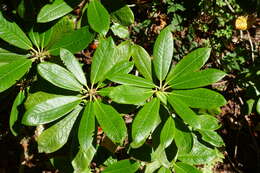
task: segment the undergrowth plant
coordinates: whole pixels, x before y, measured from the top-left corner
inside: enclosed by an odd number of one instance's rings
[[[25,103],[26,111],[22,120],[23,125],[37,126],[48,123],[53,123],[50,127],[44,130],[37,138],[39,152],[50,153],[59,150],[67,141],[74,124],[78,124],[77,133],[79,146],[77,154],[72,162],[75,172],[90,171],[89,165],[99,147],[96,142],[95,135],[96,128],[95,119],[106,135],[113,143],[128,148],[129,155],[139,148],[146,146],[151,148],[151,160],[147,163],[137,157],[135,163],[125,160],[111,165],[113,171],[122,170],[135,173],[139,167],[139,163],[146,163],[145,172],[166,171],[183,172],[181,171],[198,172],[200,171],[191,165],[209,163],[221,158],[221,154],[216,148],[224,145],[222,138],[214,131],[220,127],[217,119],[205,111],[222,106],[226,103],[225,99],[218,93],[202,87],[216,82],[226,75],[225,73],[216,69],[208,69],[200,70],[209,57],[211,48],[200,48],[192,52],[185,57],[175,66],[171,68],[171,62],[173,50],[173,40],[171,32],[167,28],[161,32],[156,41],[154,47],[153,60],[143,48],[137,45],[132,45],[127,41],[115,47],[112,38],[102,40],[94,55],[89,77],[86,78],[78,62],[70,51],[61,48],[60,56],[65,68],[59,65],[47,62],[39,64],[37,68],[40,75],[49,82],[58,87],[75,92],[74,94],[64,95],[37,92],[29,96]],[[107,97],[118,104],[136,105],[136,112],[131,128],[131,132],[128,136],[126,125],[122,116],[122,112],[118,112],[112,105]],[[129,73],[133,67],[133,63],[141,75],[137,76]],[[110,81],[121,86],[111,86]],[[134,57],[133,61],[129,61],[130,56]],[[132,169],[126,168],[128,164]]]
[[[104,173],[115,172],[143,172],[147,173],[158,172],[193,173],[202,172],[195,166],[205,164],[209,166],[222,159],[222,155],[218,148],[224,146],[224,142],[216,131],[220,126],[217,119],[209,112],[226,104],[225,98],[220,94],[210,89],[210,85],[222,79],[227,74],[217,69],[203,67],[210,56],[211,48],[198,48],[186,55],[176,64],[172,63],[174,48],[174,42],[170,26],[161,31],[155,42],[152,57],[148,54],[144,48],[129,41],[124,41],[116,46],[112,37],[108,37],[110,29],[117,37],[126,38],[130,35],[120,33],[135,20],[131,9],[119,0],[117,6],[104,1],[93,0],[83,3],[83,14],[75,25],[68,16],[63,16],[73,11],[71,1],[55,0],[44,5],[38,11],[33,25],[26,29],[18,25],[1,12],[0,17],[0,36],[3,45],[10,44],[0,49],[0,92],[4,92],[15,85],[20,86],[18,94],[14,100],[10,116],[10,129],[14,135],[20,135],[21,125],[30,126],[36,126],[35,136],[39,152],[54,153],[54,157],[50,159],[55,168],[56,151],[65,152],[66,160],[70,162],[70,168],[58,167],[64,172],[82,173],[95,171],[91,165],[94,161],[101,170],[105,166]],[[85,65],[80,63],[74,54],[86,48],[94,39],[98,39],[99,44],[93,55],[91,65]],[[26,17],[25,12],[19,6],[17,13],[22,18]],[[118,149],[125,154],[117,158]],[[114,24],[110,28],[111,20]]]

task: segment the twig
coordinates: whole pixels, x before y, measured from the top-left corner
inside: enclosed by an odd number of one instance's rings
[[[250,34],[248,30],[245,31],[247,31],[248,39],[250,44],[251,52],[252,61],[254,62],[254,58],[255,60],[254,55],[254,48],[252,40]]]
[[[225,2],[232,13],[235,13],[235,11],[227,0],[225,0]]]

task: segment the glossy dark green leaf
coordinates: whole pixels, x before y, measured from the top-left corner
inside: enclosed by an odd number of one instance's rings
[[[138,113],[134,119],[132,126],[132,140],[131,147],[133,148],[137,148],[144,144],[147,138],[160,122],[159,110],[160,106],[160,102],[157,98],[153,98],[150,102],[146,103],[144,106]]]
[[[194,140],[192,151],[188,153],[180,153],[178,157],[179,160],[183,162],[188,164],[195,165],[201,164],[210,163],[214,160],[218,158],[219,158],[223,157],[221,153],[216,149],[212,149],[206,146],[199,142],[195,136],[194,135],[193,142]]]
[[[60,53],[60,48],[64,48],[68,50],[73,53],[76,53],[82,50],[88,46],[93,40],[95,36],[96,35],[90,32],[88,27],[86,26],[72,32],[64,34],[60,39],[49,48],[48,49],[49,53],[53,55],[59,55]]]
[[[43,32],[43,31],[40,32],[41,29],[40,26],[35,25],[37,26],[33,27],[32,27],[28,34],[28,35],[30,39],[34,46],[35,45],[37,49],[37,51],[43,50],[47,45],[48,45],[51,40],[52,35],[54,30],[52,28],[55,28],[53,27]]]
[[[112,20],[116,21],[116,22],[126,26],[130,25],[134,23],[134,15],[131,9],[126,5],[117,10],[111,13]]]
[[[168,28],[167,28],[163,30],[162,30],[155,42],[153,52],[153,63],[156,75],[159,80],[162,81],[164,80],[168,72],[170,67],[173,54],[173,39],[172,34]]]
[[[108,32],[110,24],[110,17],[108,12],[105,8],[100,2],[101,1],[96,0],[92,0],[88,5],[87,12],[88,21],[90,25],[93,30],[104,35]]]
[[[89,167],[92,160],[96,152],[95,148],[92,146],[91,146],[86,150],[80,149],[75,157],[72,162],[72,165],[74,169],[74,173],[91,173],[91,169]]]
[[[76,108],[63,119],[61,120],[57,123],[44,131],[41,134],[38,138],[37,140],[38,144],[38,148],[39,152],[51,153],[58,150],[59,149],[66,143],[70,134],[70,132],[76,120],[78,115],[82,109],[82,107],[81,106],[77,106]]]
[[[9,126],[11,131],[14,136],[17,136],[17,133],[13,126],[14,126],[18,119],[19,111],[19,106],[21,106],[24,101],[26,97],[25,96],[25,91],[23,90],[21,90],[16,97],[12,106],[9,122]]]
[[[197,129],[206,130],[215,130],[219,129],[221,125],[219,123],[218,119],[211,115],[205,114],[206,115],[201,115],[197,116],[197,123],[199,124],[197,128]]]
[[[176,145],[178,149],[178,153],[180,154],[184,153],[188,153],[192,150],[193,142],[193,138],[191,132],[188,128],[181,120],[177,119],[175,119],[175,133],[174,140]]]
[[[200,134],[202,135],[202,139],[207,142],[216,147],[220,147],[225,145],[225,144],[220,135],[218,135],[218,133],[212,130],[199,130]]]
[[[214,83],[222,79],[226,74],[225,72],[215,69],[207,69],[201,71],[190,73],[174,79],[172,80],[171,80],[170,84],[173,89],[188,89],[201,87],[209,85]]]
[[[82,116],[79,127],[78,133],[78,137],[79,143],[82,149],[85,150],[89,148],[92,145],[93,137],[95,129],[95,122],[94,109],[93,104],[92,102],[88,102],[86,105],[86,106],[82,115]]]
[[[40,34],[38,32],[34,32],[33,29],[33,28],[29,31],[28,35],[30,39],[34,46],[35,45],[39,51],[40,48],[40,42],[41,42],[40,38]]]
[[[180,162],[176,162],[174,165],[174,167],[175,173],[203,173],[200,171],[196,168],[188,164]]]
[[[49,4],[47,4],[42,8],[41,9],[37,17],[37,22],[40,23],[45,23],[51,21],[52,21],[61,17],[67,14],[73,10],[74,9],[63,0],[54,0],[53,3]]]
[[[103,88],[99,90],[98,89],[98,94],[104,97],[109,97],[109,93],[112,91],[113,87],[107,87]]]
[[[104,173],[121,173],[125,172],[130,173],[135,173],[138,169],[140,165],[139,163],[134,161],[128,160],[121,160],[111,165],[106,168],[105,169],[105,170],[101,172]]]
[[[171,173],[171,170],[167,168],[163,167],[161,167],[158,171],[158,173]]]
[[[211,49],[209,48],[199,48],[191,52],[182,59],[176,66],[172,68],[169,74],[166,79],[167,84],[168,83],[171,83],[172,80],[176,80],[180,77],[188,74],[199,70],[206,62],[208,59],[210,55]]]
[[[116,48],[116,57],[114,58],[117,58],[117,62],[125,61],[129,61],[129,60],[132,55],[132,50],[133,52],[132,48],[133,44],[131,41],[127,40],[128,41],[125,41],[119,44]]]
[[[111,26],[111,29],[114,35],[120,37],[118,38],[124,39],[129,38],[130,34],[128,28],[128,27],[120,25],[121,24],[115,23]]]
[[[60,56],[63,62],[67,68],[81,84],[86,86],[87,85],[87,81],[84,73],[81,66],[78,61],[73,54],[69,51],[65,49],[61,48],[60,52]]]
[[[83,88],[83,87],[77,80],[74,76],[74,75],[64,68],[56,64],[52,63],[45,62],[40,64],[37,67],[39,74],[45,79],[54,85],[58,87],[74,91],[78,91],[80,92]]]
[[[168,100],[171,105],[177,114],[182,118],[184,122],[195,128],[200,128],[201,126],[198,122],[198,115],[197,115],[182,101],[178,98],[172,97],[171,94],[168,98]]]
[[[161,131],[160,136],[160,145],[161,145],[165,148],[167,148],[172,142],[174,138],[175,134],[175,123],[172,117],[170,115],[169,117],[165,123]]]
[[[42,47],[46,48],[46,50],[48,50],[61,39],[65,39],[63,37],[70,33],[72,33],[74,30],[74,21],[69,18],[68,16],[64,16],[54,25],[49,29],[45,32],[47,32],[46,35],[48,39],[45,41],[43,42],[45,43]],[[57,54],[58,56],[59,50],[59,49],[58,49]],[[49,35],[51,36],[48,36]],[[48,38],[49,37],[51,38]]]
[[[113,66],[113,68],[108,72],[106,76],[108,76],[105,78],[108,78],[112,76],[122,74],[126,74],[130,72],[133,68],[134,67],[134,63],[132,62],[126,61],[122,61]]]
[[[31,66],[32,62],[31,60],[22,58],[16,58],[18,59],[7,64],[0,66],[0,92],[1,92],[7,89],[13,85],[28,72]]]
[[[173,108],[179,116],[183,119],[185,123],[189,124],[191,126],[196,129],[213,130],[215,130],[219,128],[218,120],[214,117],[210,115],[196,115],[194,111],[187,106],[189,105],[186,104],[178,98],[169,96],[168,99],[169,103],[171,104]]]
[[[27,50],[32,48],[32,44],[26,35],[16,23],[5,19],[1,12],[0,13],[0,38],[13,45],[22,49],[26,49]]]
[[[32,107],[28,110],[26,111],[22,120],[22,123],[26,125],[30,125],[30,126],[48,123],[53,121],[59,118],[68,113],[74,108],[81,102],[81,98],[80,97],[72,96],[58,96],[60,97],[55,97],[44,101]]]
[[[24,105],[27,110],[36,105],[47,100],[53,98],[58,97],[61,95],[52,94],[41,91],[39,91],[32,94],[29,94],[24,104]]]
[[[180,99],[181,100],[190,107],[193,108],[198,108],[211,109],[213,108],[222,106],[226,104],[226,101],[224,97],[220,94],[214,91],[208,89],[200,88],[199,89],[185,90],[175,90],[171,92],[171,97],[175,98],[175,97]]]
[[[139,87],[146,88],[154,88],[157,86],[150,81],[146,79],[130,74],[118,74],[116,75],[112,75],[114,76],[110,75],[110,77],[108,79],[119,84],[123,84],[126,85]]]
[[[15,61],[19,58],[22,58],[25,59],[29,57],[26,55],[22,55],[10,52],[4,49],[0,48],[0,67],[7,64],[11,63]]]
[[[138,45],[134,45],[133,48],[133,54],[132,54],[134,61],[136,67],[141,74],[147,79],[152,81],[152,76],[151,63],[151,59],[149,55],[146,51],[145,49]]]
[[[110,91],[109,96],[114,102],[125,104],[133,104],[137,105],[144,104],[145,101],[153,95],[153,93],[152,89],[135,87],[135,86],[124,85],[120,85],[120,86],[115,87]]]
[[[110,139],[115,143],[117,143],[122,144],[127,135],[127,131],[125,123],[123,119],[120,115],[112,106],[104,104],[99,101],[95,101],[94,104],[94,109],[97,120],[103,130]]]
[[[91,73],[90,80],[91,78],[91,83],[94,84],[100,81],[104,80],[104,78],[107,73],[116,63],[115,52],[115,45],[113,40],[111,37],[105,40],[102,40],[100,44],[96,50],[94,54],[94,55],[91,68]]]
[[[25,55],[21,55],[13,53],[4,53],[0,52],[0,58],[1,56],[0,61],[0,67],[14,62],[15,60],[16,62],[19,58],[24,59],[29,58]]]

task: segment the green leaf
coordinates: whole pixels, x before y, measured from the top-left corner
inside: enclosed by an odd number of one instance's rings
[[[111,13],[112,20],[114,20],[116,22],[126,26],[130,25],[134,23],[134,15],[131,9],[126,5],[117,10]]]
[[[154,88],[157,86],[150,81],[146,79],[130,74],[117,74],[115,75],[110,75],[110,77],[108,79],[112,81],[117,83],[122,84],[133,86],[145,88]]]
[[[167,148],[172,142],[174,138],[175,134],[175,123],[172,117],[170,115],[169,117],[165,123],[161,131],[160,136],[160,145],[161,145],[165,148]]]
[[[109,94],[109,97],[115,102],[125,104],[129,104],[140,105],[144,104],[145,101],[153,95],[153,93],[152,89],[142,88],[137,87],[133,86],[125,85],[119,85],[121,86],[114,87]]]
[[[193,108],[199,108],[210,109],[222,106],[226,104],[226,101],[224,97],[220,94],[216,92],[209,90],[210,89],[198,88],[200,89],[184,90],[175,90],[171,92],[171,94],[173,98],[177,98],[181,100],[190,107]]]
[[[93,30],[104,35],[108,32],[110,24],[110,17],[108,12],[101,3],[97,0],[93,0],[88,4],[87,13],[88,21],[90,25]]]
[[[86,26],[72,32],[64,34],[61,38],[56,41],[53,45],[48,48],[48,52],[49,51],[51,55],[55,55],[55,56],[59,55],[60,51],[60,48],[64,48],[68,50],[73,53],[76,53],[82,50],[88,46],[93,40],[95,36],[96,35],[90,32],[88,27]]]
[[[120,115],[112,106],[104,104],[99,101],[95,101],[94,104],[94,109],[97,120],[103,130],[106,134],[113,142],[118,143],[122,145],[123,142],[127,135],[127,131],[126,126],[123,119]]]
[[[14,22],[9,21],[5,19],[1,12],[0,13],[0,38],[9,43],[13,45],[22,49],[26,49],[27,50],[32,48],[32,45],[29,39],[28,38],[18,25]]]
[[[60,52],[60,56],[63,62],[67,68],[81,84],[86,86],[87,84],[86,78],[81,66],[80,67],[80,63],[78,61],[71,52],[65,49],[61,48]]]
[[[260,114],[260,97],[257,103],[256,109],[258,114]]]
[[[225,72],[215,69],[208,69],[200,71],[191,73],[190,73],[174,79],[172,80],[171,80],[170,84],[173,89],[188,89],[201,87],[209,85],[214,83],[218,81],[223,78],[226,74]]]
[[[32,62],[32,61],[27,59],[21,58],[17,58],[16,60],[4,65],[0,66],[0,92],[1,92],[7,89],[13,85],[28,72],[31,66]]]
[[[25,96],[25,92],[24,90],[20,90],[20,91],[16,97],[12,106],[9,122],[9,126],[11,131],[14,136],[17,136],[17,133],[15,129],[14,128],[15,123],[17,122],[20,111],[19,111],[20,109],[19,108],[23,103],[26,97]]]
[[[84,110],[80,123],[78,133],[78,137],[79,143],[82,149],[86,150],[92,145],[93,137],[95,130],[95,122],[94,109],[93,104],[92,102],[88,102]]]
[[[206,62],[210,56],[211,48],[199,48],[191,52],[182,59],[176,66],[172,68],[169,74],[166,79],[167,84],[168,83],[171,83],[172,80],[176,80],[180,77],[184,76],[188,74],[199,70]]]
[[[33,44],[34,45],[38,48],[36,49],[40,49],[40,42],[41,44],[40,36],[38,32],[34,32],[33,28],[29,31],[28,35]]]
[[[175,119],[175,131],[174,140],[176,145],[178,149],[178,153],[180,154],[185,153],[189,153],[192,149],[193,144],[193,140],[191,132],[188,128],[181,120],[177,119]]]
[[[80,97],[72,96],[58,96],[60,97],[55,97],[44,101],[32,107],[28,110],[26,111],[22,120],[22,123],[26,125],[32,126],[51,122],[59,118],[68,113],[74,108],[81,102],[81,98]]]
[[[153,98],[150,102],[146,103],[144,106],[138,113],[134,119],[132,126],[132,140],[131,147],[133,148],[137,148],[144,144],[147,138],[150,134],[156,127],[160,122],[161,121],[160,118],[159,114],[160,102],[157,98]]]
[[[206,130],[215,130],[219,129],[221,125],[219,123],[218,119],[211,115],[207,115],[207,114],[205,115],[201,115],[197,116],[197,123],[199,124],[197,128],[197,129]]]
[[[200,124],[198,124],[198,115],[197,115],[182,101],[178,98],[174,97],[171,96],[173,95],[169,95],[168,100],[171,105],[177,114],[182,118],[184,122],[188,124],[194,128],[200,128]]]
[[[147,79],[152,81],[152,76],[151,63],[151,59],[149,55],[144,48],[138,45],[134,45],[133,48],[133,54],[132,54],[135,65],[139,72]]]
[[[66,143],[70,134],[70,132],[73,126],[75,121],[76,121],[77,117],[82,109],[82,107],[81,106],[77,106],[76,108],[63,119],[61,120],[57,123],[44,131],[41,134],[37,139],[38,147],[39,152],[51,153],[58,150],[59,149]]]
[[[104,80],[104,78],[108,71],[116,64],[115,57],[115,45],[112,38],[111,37],[105,40],[102,40],[100,44],[96,50],[94,54],[94,55],[91,68],[91,73],[90,80],[91,78],[91,83],[94,84],[100,81]]]
[[[197,139],[198,138],[194,136],[193,141],[194,141],[192,151],[188,153],[180,153],[178,157],[179,160],[185,163],[193,165],[203,164],[207,163],[211,163],[212,161],[220,158],[223,157],[221,153],[216,149],[212,149],[200,143]]]
[[[153,58],[153,63],[156,75],[159,80],[162,81],[164,80],[168,72],[170,67],[173,54],[173,40],[172,33],[167,28],[163,30],[162,30],[155,42],[153,52],[154,60]]]
[[[119,161],[113,164],[108,167],[103,171],[101,172],[104,173],[124,173],[122,172],[127,173],[134,173],[138,170],[139,166],[140,166],[138,162],[136,162],[129,160],[122,160],[120,161]]]
[[[32,94],[29,94],[29,95],[26,100],[24,104],[24,105],[27,110],[36,105],[47,100],[53,98],[58,97],[61,95],[52,94],[40,91],[36,92]]]
[[[167,105],[167,94],[164,92],[158,91],[154,94],[156,94],[157,98],[159,98],[162,103],[166,105]]]
[[[132,55],[132,44],[133,44],[130,40],[126,40],[128,41],[125,41],[119,44],[116,48],[116,53],[115,57],[117,60],[115,61],[119,62],[124,61],[129,61],[129,60]]]
[[[63,37],[74,31],[74,21],[69,18],[68,16],[64,16],[54,25],[48,30],[45,32],[47,32],[46,35],[50,35],[48,39],[48,41],[44,41],[45,43],[43,47],[45,48],[46,46],[46,50],[50,50],[48,49],[53,46],[55,43],[59,42],[60,39],[63,39]],[[58,49],[57,54],[59,50],[60,49]]]
[[[7,64],[11,63],[15,61],[19,58],[24,59],[28,58],[28,56],[26,55],[22,55],[10,52],[4,49],[1,49],[0,47],[0,67]]]
[[[37,25],[33,27],[32,27],[28,34],[29,37],[32,42],[37,48],[38,50],[42,49],[42,50],[48,45],[52,38],[53,30],[54,32],[53,28],[55,28],[55,25],[49,29],[44,31],[43,30],[42,25]]]
[[[75,158],[73,159],[72,164],[72,165],[74,169],[74,173],[91,173],[91,168],[90,170],[89,166],[96,152],[95,148],[91,145],[87,150],[80,149]]]
[[[37,22],[40,23],[44,23],[52,21],[61,17],[69,13],[74,9],[63,0],[54,0],[53,3],[49,4],[47,4],[42,8],[41,9],[37,17]]]
[[[188,164],[180,162],[176,162],[174,165],[174,167],[175,173],[201,173],[201,171],[200,171],[196,168]]]
[[[218,134],[217,132],[210,130],[199,130],[200,134],[202,135],[202,139],[207,142],[216,147],[220,147],[225,145],[224,141],[222,139]]]
[[[45,62],[40,64],[37,67],[39,74],[45,79],[54,85],[58,87],[74,91],[78,91],[80,92],[83,88],[83,87],[77,80],[74,76],[74,75],[64,68],[60,66],[53,63]]]
[[[171,170],[167,168],[163,167],[161,167],[158,172],[159,173],[171,173]]]
[[[208,115],[196,115],[193,110],[188,107],[183,101],[176,97],[172,97],[171,94],[168,98],[168,100],[177,114],[183,119],[185,123],[189,124],[191,126],[196,129],[212,130],[216,130],[218,127],[219,129],[218,120],[212,116]]]
[[[104,97],[108,97],[109,95],[109,94],[113,88],[114,87],[106,87],[104,88],[103,88],[97,91],[99,95],[103,96]]]
[[[119,37],[120,38],[125,39],[123,38],[128,38],[130,34],[128,28],[128,27],[120,25],[121,24],[115,23],[111,26],[111,29],[114,34],[115,35]]]
[[[145,173],[152,173],[156,171],[157,169],[161,167],[161,163],[160,162],[156,160],[156,161],[146,164],[146,166]]]
[[[108,72],[106,76],[108,76],[105,78],[108,78],[112,76],[122,74],[126,74],[130,72],[133,68],[134,67],[134,63],[132,62],[126,61],[122,61],[113,66],[113,68]]]
[[[167,158],[166,151],[165,153],[165,148],[161,145],[160,144],[152,154],[152,160],[156,160],[163,166],[167,168],[171,167],[170,166],[170,163]]]

